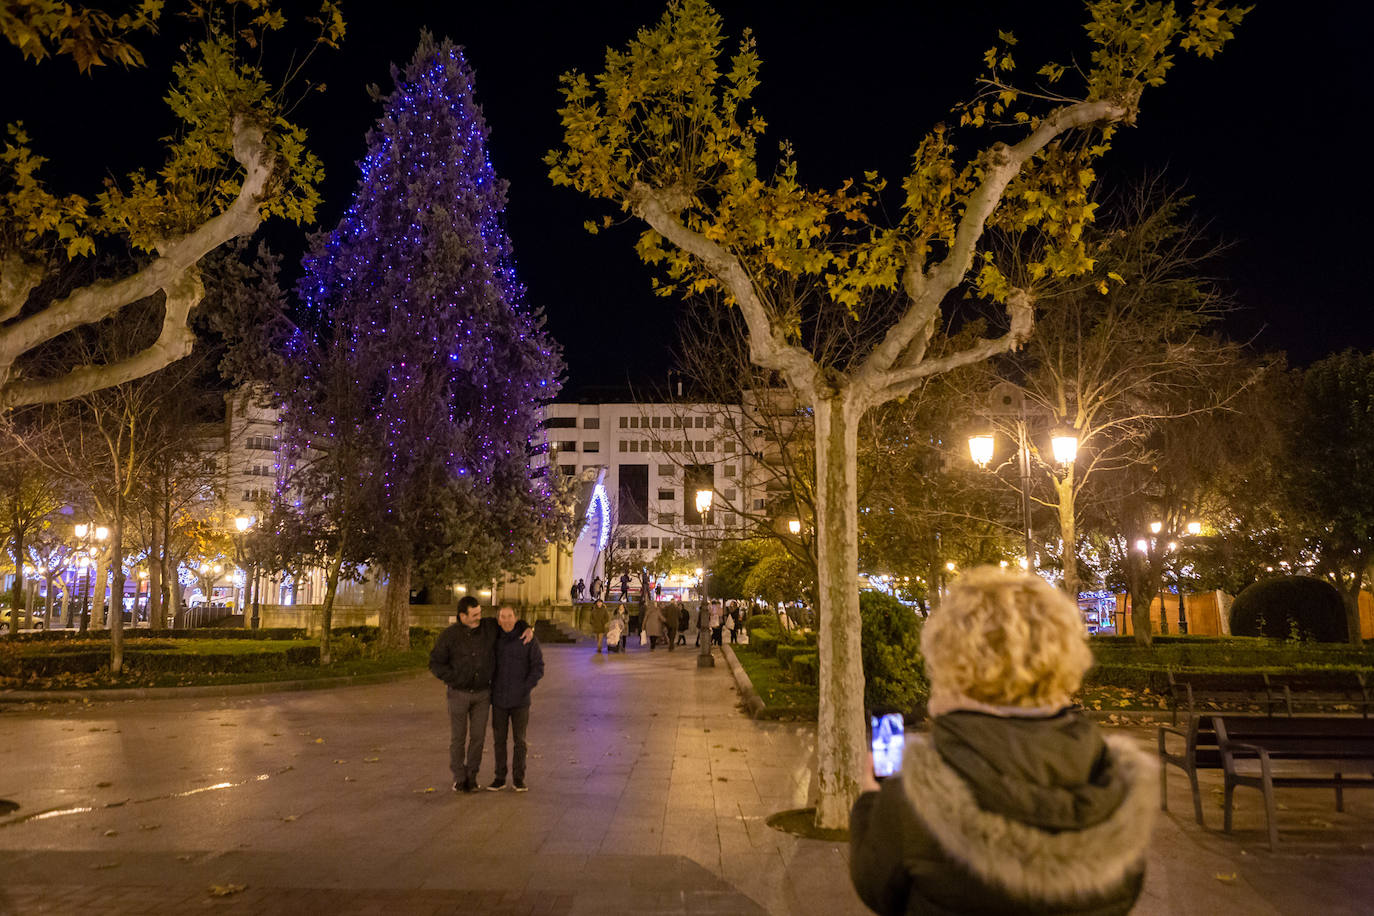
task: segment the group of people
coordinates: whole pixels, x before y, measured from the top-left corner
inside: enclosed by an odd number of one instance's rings
[[[588,601],[594,602],[603,599],[603,581],[600,576],[595,576],[589,588],[581,577],[570,587],[569,592],[572,604],[576,604]],[[646,574],[641,577],[641,597],[647,592],[656,600],[662,600],[662,584],[649,578]],[[619,602],[624,603],[630,598],[632,577],[626,572],[621,575],[619,582]],[[604,585],[606,593],[604,597],[606,601],[611,601],[614,590],[609,582]]]
[[[458,620],[439,635],[429,657],[430,672],[444,682],[451,727],[450,758],[454,792],[472,793],[479,788],[478,777],[489,716],[492,724],[496,762],[493,781],[485,787],[492,792],[504,789],[510,774],[515,792],[526,792],[527,734],[532,691],[545,672],[542,652],[532,630],[508,605],[499,609],[497,619],[483,618],[478,600],[467,595],[458,602]],[[513,753],[507,758],[508,736],[513,738]]]
[[[744,602],[703,600],[694,607],[682,601],[658,602],[643,591],[633,613],[628,613],[624,604],[616,603],[609,605],[599,599],[594,600],[587,622],[596,640],[595,654],[623,652],[635,636],[652,651],[663,645],[671,652],[678,646],[685,646],[688,632],[695,629],[697,633],[694,644],[699,649],[702,633],[707,633],[710,645],[721,646],[727,637],[732,644],[749,641],[743,624],[749,608]]]

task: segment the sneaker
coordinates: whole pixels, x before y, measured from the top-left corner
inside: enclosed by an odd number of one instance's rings
[[[475,778],[469,778],[461,783],[461,791],[464,793],[473,793],[478,791],[479,787]]]
[[[514,782],[514,791],[518,793],[526,792],[528,791],[528,787],[523,780],[517,779]]]
[[[505,787],[506,783],[505,777],[500,777],[498,776],[486,787],[488,791],[499,791]]]
[[[464,791],[464,790],[460,783],[455,781],[452,785],[452,790],[455,794]]]

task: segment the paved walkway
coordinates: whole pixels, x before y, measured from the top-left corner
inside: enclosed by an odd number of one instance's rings
[[[807,804],[813,738],[810,727],[744,718],[726,665],[698,671],[692,652],[596,656],[588,646],[546,648],[548,675],[536,692],[531,728],[530,793],[450,793],[442,688],[429,679],[309,693],[0,707],[0,796],[22,806],[0,817],[0,913],[304,913],[845,914],[866,912],[849,889],[845,846],[793,838],[766,827],[766,814]],[[1213,780],[1205,782],[1212,832],[1194,827],[1185,781],[1171,773],[1171,809],[1156,831],[1145,895],[1137,913],[1368,913],[1374,889],[1374,793],[1348,792],[1345,814],[1334,813],[1330,792],[1286,792],[1281,853],[1267,852],[1258,795],[1243,793],[1235,838],[1219,835]]]

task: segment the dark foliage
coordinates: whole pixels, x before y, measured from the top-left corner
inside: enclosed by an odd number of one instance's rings
[[[1329,583],[1312,577],[1296,576],[1261,580],[1246,588],[1236,599],[1231,610],[1231,632],[1238,636],[1260,636],[1282,639],[1298,639],[1322,642],[1344,642],[1347,637],[1344,606],[1339,592]]]

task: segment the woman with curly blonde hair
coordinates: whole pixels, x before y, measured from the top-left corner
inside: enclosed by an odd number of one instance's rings
[[[880,786],[870,779],[851,814],[851,877],[863,901],[879,913],[1127,913],[1141,892],[1158,775],[1155,762],[1126,739],[1106,737],[1069,704],[1092,660],[1078,609],[1072,600],[1036,576],[983,566],[957,578],[922,630],[921,645],[930,682],[931,734],[910,740],[901,773]]]

